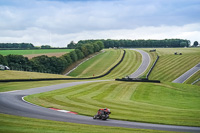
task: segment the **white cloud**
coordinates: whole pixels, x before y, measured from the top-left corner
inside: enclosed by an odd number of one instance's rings
[[[181,38],[185,39],[198,40],[200,29],[199,24],[200,18],[198,14],[200,13],[200,2],[197,0],[192,0],[188,1],[184,0],[170,0],[166,1],[160,0],[122,0],[100,1],[71,1],[65,2],[61,1],[33,0],[25,1],[27,0],[16,0],[9,2],[5,0],[3,5],[0,4],[0,42],[29,42],[37,45],[41,45],[50,43],[50,33],[53,46],[64,46],[72,40],[77,41],[81,39],[97,39],[101,38],[105,39],[109,38],[114,39],[152,39],[175,38]]]

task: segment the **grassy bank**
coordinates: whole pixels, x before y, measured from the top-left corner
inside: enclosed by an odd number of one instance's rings
[[[200,78],[200,70],[197,72],[192,76],[183,83],[189,84],[193,83],[195,81]],[[200,81],[195,84],[195,85],[199,85],[200,87]]]
[[[100,75],[105,73],[116,64],[118,63],[121,58],[123,54],[123,50],[117,49],[118,50],[112,49],[108,49],[110,50],[105,50],[105,52],[98,55],[85,62],[82,64],[77,68],[69,74],[69,76],[80,77],[91,77]]]
[[[200,62],[200,49],[198,48],[160,48],[155,50],[157,51],[157,52],[160,57],[156,65],[149,78],[151,79],[165,81],[170,81],[170,82],[174,80],[193,67]],[[174,55],[175,52],[181,53],[184,55]]]
[[[90,116],[95,114],[98,109],[106,107],[110,108],[112,113],[111,116],[112,119],[119,119],[131,121],[136,121],[154,123],[168,124],[177,125],[200,126],[200,90],[198,86],[187,85],[183,84],[168,83],[164,84],[148,83],[135,83],[125,82],[109,81],[107,82],[91,83],[67,88],[54,91],[29,96],[24,98],[28,101],[41,106],[48,107],[52,107],[78,112],[79,114],[88,115]]]
[[[70,76],[67,76],[55,74],[42,73],[34,72],[18,71],[12,70],[8,70],[2,71],[1,69],[0,73],[1,77],[0,75],[0,80],[11,79],[31,79],[46,78],[67,78]]]
[[[57,53],[64,52],[68,53],[69,52],[74,50],[72,49],[39,49],[37,50],[0,50],[0,54],[5,56],[10,54],[17,55],[23,55],[38,54],[53,53]]]
[[[112,79],[125,77],[131,74],[135,71],[137,70],[140,65],[142,61],[142,57],[141,54],[135,51],[126,49],[126,54],[123,61],[121,62],[119,66],[118,66],[109,74],[105,77],[101,79]]]
[[[89,133],[93,132],[98,133],[106,132],[113,133],[138,133],[156,133],[154,132],[163,133],[167,133],[167,131],[149,130],[137,129],[121,128],[117,127],[99,126],[82,124],[78,124],[65,122],[60,122],[48,120],[45,120],[30,118],[16,116],[4,114],[0,114],[0,132],[5,133],[9,133],[13,132],[18,133],[59,133],[63,132],[78,133]]]

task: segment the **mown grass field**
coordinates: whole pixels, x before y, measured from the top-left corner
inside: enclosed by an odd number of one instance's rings
[[[92,133],[90,132],[101,133],[105,132],[114,133],[156,133],[154,132],[161,133],[169,133],[166,131],[150,130],[140,129],[136,129],[124,128],[116,127],[100,126],[81,124],[70,123],[66,122],[62,122],[47,120],[38,119],[22,117],[4,114],[0,114],[0,132],[3,133]]]
[[[52,107],[67,110],[78,112],[79,114],[91,116],[95,114],[99,108],[110,108],[112,113],[110,116],[111,119],[119,119],[123,120],[144,122],[151,123],[156,123],[178,125],[196,126],[200,126],[200,88],[197,86],[182,84],[168,83],[164,84],[148,83],[119,82],[116,81],[106,81],[108,82],[90,83],[76,86],[49,92],[28,96],[24,99],[35,104],[46,107]]]
[[[123,54],[123,50],[117,49],[118,50],[112,49],[108,49],[110,50],[105,50],[105,52],[98,55],[85,62],[82,64],[77,68],[69,74],[69,76],[80,77],[91,77],[100,75],[105,73],[116,64],[118,63],[121,58]]]
[[[88,77],[97,76],[105,73],[116,64],[117,64],[122,57],[123,53],[123,51],[118,49],[119,50],[117,50],[110,49],[105,52],[87,61],[81,65],[71,73],[70,72],[69,76],[84,77]],[[126,54],[123,61],[121,62],[119,66],[117,66],[110,74],[100,79],[112,79],[126,77],[126,76],[131,74],[136,70],[137,70],[141,63],[142,59],[142,57],[138,52],[131,50],[126,49]]]
[[[157,52],[160,57],[158,61],[149,78],[151,79],[164,81],[168,81],[170,82],[174,80],[193,67],[200,62],[200,48],[160,48],[156,49]],[[175,52],[181,53],[184,55],[174,55]]]
[[[142,61],[142,57],[141,54],[133,50],[130,50],[126,49],[126,54],[123,61],[112,71],[111,72],[111,73],[101,79],[109,79],[122,78],[127,76],[131,74],[135,71],[137,70],[140,65]]]
[[[23,55],[38,54],[53,53],[57,53],[64,52],[68,53],[69,52],[74,50],[72,49],[38,49],[36,50],[0,50],[0,54],[5,56],[10,54],[17,55]]]

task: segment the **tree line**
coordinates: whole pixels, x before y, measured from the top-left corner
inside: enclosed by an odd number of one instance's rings
[[[35,48],[33,44],[29,43],[0,43],[0,48],[5,49],[14,49],[12,48],[19,49],[34,49]]]
[[[95,41],[99,41],[103,42],[103,43],[106,49],[107,48],[120,47],[130,48],[147,47],[145,48],[150,47],[188,47],[190,46],[190,42],[189,40],[179,39],[172,39],[156,40],[114,40],[108,39],[106,40],[102,39],[100,40],[80,40],[77,44],[77,45],[87,43],[91,43]],[[70,46],[73,46],[72,42],[71,44],[70,42]]]
[[[75,50],[65,54],[60,57],[54,57],[56,56],[50,57],[49,57],[45,55],[35,57],[31,59],[28,59],[28,58],[21,55],[11,55],[4,56],[0,55],[0,64],[8,66],[12,70],[32,71],[38,72],[49,73],[61,74],[63,71],[73,63],[87,56],[96,52],[98,52],[104,48],[104,46],[102,42],[100,41],[94,41],[94,42],[83,44],[79,44],[75,49]]]

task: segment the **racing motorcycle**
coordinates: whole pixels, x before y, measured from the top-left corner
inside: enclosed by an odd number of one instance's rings
[[[103,109],[99,109],[96,115],[93,116],[93,119],[98,119],[107,120],[109,118],[109,114],[111,114],[110,109],[105,108]]]

